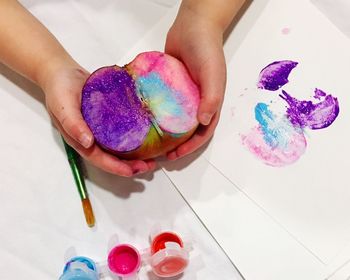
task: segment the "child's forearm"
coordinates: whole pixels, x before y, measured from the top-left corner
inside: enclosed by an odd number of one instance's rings
[[[0,0],[0,61],[28,78],[36,83],[40,84],[44,82],[46,76],[52,74],[57,69],[61,67],[65,64],[70,64],[75,65],[74,61],[50,32],[31,14],[19,3],[15,0]]]
[[[204,18],[211,21],[216,25],[223,31],[226,29],[240,9],[245,1],[246,0],[183,0],[180,10],[180,13],[187,13]]]

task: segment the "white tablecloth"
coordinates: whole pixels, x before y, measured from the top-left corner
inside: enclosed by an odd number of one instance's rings
[[[315,6],[319,8],[319,10],[327,16],[329,20],[333,22],[339,29],[341,31],[347,36],[350,38],[350,20],[349,22],[350,14],[350,2],[347,0],[312,0],[312,2]]]
[[[0,213],[0,278],[8,280],[16,279],[58,279],[65,261],[65,256],[72,246],[80,254],[103,262],[106,258],[108,241],[113,234],[118,234],[120,241],[131,243],[141,249],[147,247],[150,230],[157,223],[195,241],[194,250],[191,255],[192,264],[184,275],[180,279],[215,279],[228,280],[239,279],[232,264],[165,175],[162,170],[133,179],[126,179],[104,173],[87,164],[86,169],[88,176],[87,184],[97,221],[97,227],[91,230],[86,226],[79,199],[59,135],[52,125],[43,104],[43,95],[38,88],[4,66],[0,66],[0,125],[2,129],[2,136],[0,140]],[[21,2],[49,28],[78,62],[91,71],[100,66],[113,64],[121,58],[177,1],[113,0],[86,1],[54,0],[27,0]],[[140,279],[157,279],[144,267],[140,273]]]

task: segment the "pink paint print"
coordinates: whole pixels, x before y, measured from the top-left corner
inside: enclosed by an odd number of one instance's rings
[[[242,142],[255,156],[268,165],[277,167],[291,164],[298,160],[304,153],[307,145],[305,137],[301,129],[292,125],[286,116],[281,116],[279,117],[272,112],[267,104],[263,103],[258,103],[255,108],[255,118],[258,122],[258,126],[253,128],[250,132],[242,137]]]
[[[286,27],[282,29],[281,32],[283,35],[287,35],[290,34],[291,30],[290,28]]]

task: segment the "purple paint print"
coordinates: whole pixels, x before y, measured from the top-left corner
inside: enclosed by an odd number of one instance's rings
[[[282,61],[277,61],[272,63],[267,66],[260,72],[259,79],[257,86],[259,89],[263,89],[271,91],[276,91],[289,82],[288,78],[291,72],[298,64],[298,62],[287,60]]]
[[[257,103],[255,110],[255,118],[258,123],[256,127],[252,128],[248,133],[241,135],[242,143],[253,154],[265,164],[276,167],[289,165],[297,161],[306,151],[307,143],[304,132],[306,128],[314,130],[322,129],[331,125],[339,115],[339,103],[337,98],[327,93],[320,89],[316,88],[313,96],[314,100],[298,100],[282,89],[282,93],[278,95],[287,103],[285,114],[275,114],[270,108],[268,104],[273,103],[273,99],[268,103]],[[260,73],[257,88],[270,91],[277,91],[290,81],[288,79],[291,72],[299,63],[288,60],[274,62],[265,67]],[[289,30],[283,29],[282,34],[288,34]]]
[[[337,117],[339,113],[339,106],[338,99],[330,95],[323,96],[323,91],[316,89],[315,94],[319,99],[323,99],[318,103],[314,103],[311,101],[303,100],[299,100],[293,97],[283,90],[280,96],[283,99],[288,103],[287,111],[286,113],[288,118],[292,124],[301,128],[309,128],[314,130],[318,129],[322,129],[327,127],[331,125]]]
[[[321,98],[326,96],[327,94],[323,91],[319,89],[316,88],[314,92],[314,98],[320,100],[321,100]]]

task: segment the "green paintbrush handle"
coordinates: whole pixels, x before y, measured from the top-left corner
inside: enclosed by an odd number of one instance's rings
[[[79,167],[79,155],[72,147],[67,144],[63,138],[62,138],[68,159],[73,175],[79,194],[82,200],[86,199],[88,197],[84,180],[82,173]]]

